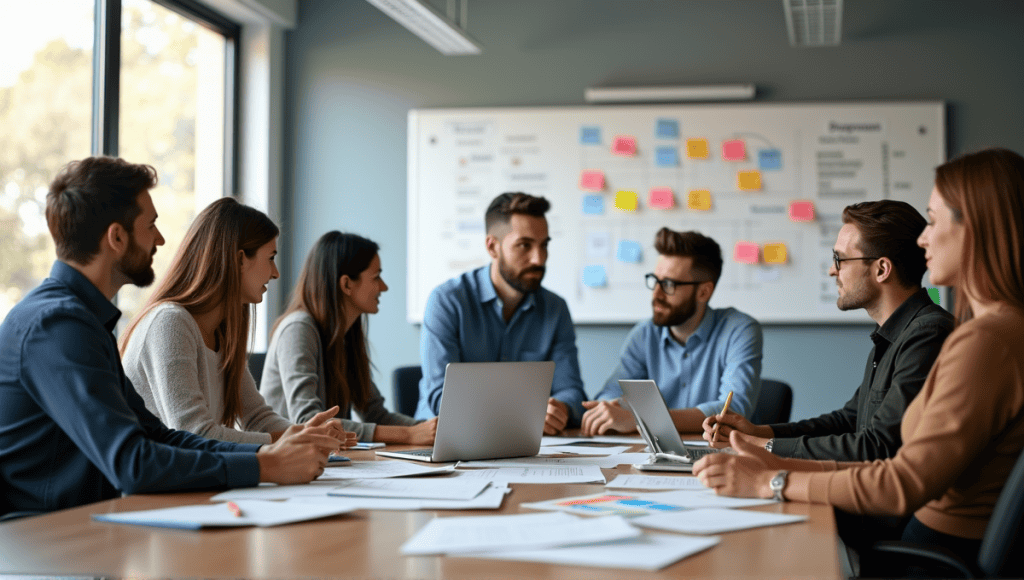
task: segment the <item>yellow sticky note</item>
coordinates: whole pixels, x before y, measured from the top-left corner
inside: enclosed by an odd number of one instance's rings
[[[707,211],[711,209],[712,202],[710,190],[703,189],[701,190],[690,190],[687,197],[687,206],[690,210]]]
[[[638,204],[637,192],[626,190],[616,192],[614,205],[616,209],[627,211],[636,211]]]
[[[766,243],[763,248],[763,255],[765,263],[779,264],[783,264],[787,262],[787,249],[785,243]]]
[[[754,170],[742,171],[738,172],[738,186],[740,190],[747,191],[756,191],[761,190],[762,185],[761,180],[761,175],[760,171]]]
[[[707,159],[709,156],[709,149],[708,140],[704,138],[692,138],[686,140],[686,147],[687,157],[690,159]]]

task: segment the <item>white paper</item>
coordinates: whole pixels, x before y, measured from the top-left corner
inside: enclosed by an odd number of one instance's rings
[[[713,491],[707,490],[701,491],[675,490],[673,491],[638,493],[638,497],[645,499],[692,509],[703,508],[740,508],[774,504],[776,501],[772,499],[740,498],[716,495]]]
[[[343,497],[327,496],[323,497],[303,496],[292,498],[289,502],[312,503],[322,502],[334,505],[344,505],[349,506],[353,509],[368,509],[406,511],[413,510],[460,510],[483,509],[499,509],[505,497],[512,490],[506,486],[493,484],[471,500],[431,500],[357,497]]]
[[[539,451],[539,455],[570,454],[576,455],[599,456],[605,456],[621,454],[630,448],[626,446],[598,447],[578,445],[559,445],[557,446],[542,446]]]
[[[536,457],[459,462],[456,467],[523,467],[578,466],[591,465],[603,468],[614,468],[621,464],[646,463],[651,455],[647,453],[623,453],[606,457],[596,456],[591,456],[560,458]]]
[[[586,437],[542,436],[542,446],[551,446],[569,444],[577,442],[608,443],[633,445],[631,444],[644,444],[643,439],[637,434],[633,435],[606,435]]]
[[[678,535],[654,534],[647,534],[635,538],[614,542],[581,546],[565,547],[537,550],[528,550],[493,553],[475,553],[467,556],[478,558],[535,562],[576,566],[630,569],[653,571],[662,569],[682,559],[717,545],[720,540],[716,537],[690,537]]]
[[[242,513],[241,517],[235,516],[225,503],[180,506],[168,508],[129,512],[98,514],[93,514],[93,519],[100,521],[149,526],[190,529],[198,529],[204,527],[271,526],[315,519],[349,512],[354,508],[339,505],[307,504],[300,506],[293,506],[278,502],[251,500],[239,500],[237,504]]]
[[[609,489],[674,489],[707,490],[697,477],[680,475],[676,476],[659,476],[623,474],[618,476],[605,486]]]
[[[809,518],[805,515],[783,514],[737,509],[710,508],[690,510],[682,514],[654,514],[632,519],[630,523],[643,527],[692,534],[715,534],[758,527],[771,526],[805,521]]]
[[[353,450],[364,450],[377,449],[386,447],[386,444],[381,442],[359,442],[353,446],[348,449]]]
[[[326,468],[317,481],[322,481],[346,479],[370,479],[414,476],[418,477],[434,475],[448,474],[454,472],[454,466],[432,467],[398,461],[353,461],[350,466],[331,468]]]
[[[480,494],[491,482],[475,478],[440,478],[438,479],[361,479],[336,482],[337,486],[329,492],[330,496],[423,499],[469,500]]]
[[[626,522],[623,518],[615,516],[595,519],[583,519],[561,513],[533,514],[436,518],[407,541],[400,549],[406,555],[444,554],[531,549],[612,541],[639,536],[641,532]]]
[[[337,480],[314,481],[307,484],[291,485],[261,484],[256,487],[235,489],[222,492],[212,497],[211,501],[233,501],[254,499],[261,500],[283,500],[303,496],[326,497],[329,492],[339,484]]]
[[[456,476],[460,477],[479,478],[494,482],[511,483],[547,483],[551,484],[560,483],[604,483],[606,480],[599,467],[593,466],[555,467],[511,467],[480,469],[460,469],[456,471]]]

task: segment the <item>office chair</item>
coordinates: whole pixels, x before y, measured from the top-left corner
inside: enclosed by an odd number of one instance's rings
[[[422,377],[422,370],[420,365],[399,367],[395,368],[392,375],[392,394],[396,407],[396,412],[410,416],[414,416],[417,408],[419,397],[419,383]]]
[[[255,381],[257,389],[259,388],[266,357],[267,353],[250,353],[248,357],[248,367]]]
[[[871,576],[899,574],[911,566],[916,573],[923,572],[931,577],[994,578],[1024,578],[1024,537],[1021,533],[1021,525],[1024,520],[1024,452],[1022,452],[1004,485],[987,526],[981,544],[977,562],[966,562],[951,552],[937,547],[897,541],[875,543],[867,554],[861,556],[861,562],[872,562]]]
[[[785,423],[789,421],[791,413],[793,395],[792,388],[786,382],[762,378],[760,394],[750,421],[756,425],[763,425],[777,423]]]

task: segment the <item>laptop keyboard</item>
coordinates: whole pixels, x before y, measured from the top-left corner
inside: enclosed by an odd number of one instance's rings
[[[432,454],[432,449],[418,449],[414,450],[401,451],[404,454],[418,456],[430,457]]]
[[[708,447],[686,447],[687,454],[694,462],[703,457],[707,455],[719,452],[721,450],[717,449]]]

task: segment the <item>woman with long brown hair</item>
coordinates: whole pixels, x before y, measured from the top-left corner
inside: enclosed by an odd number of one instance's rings
[[[296,422],[305,421],[327,407],[340,406],[343,428],[356,433],[360,441],[373,441],[415,444],[433,444],[437,418],[421,423],[405,415],[388,412],[384,406],[384,399],[372,381],[365,326],[366,315],[378,312],[379,296],[388,289],[381,276],[381,265],[377,243],[357,235],[333,231],[325,234],[315,243],[308,256],[288,307],[285,312],[275,323],[261,381],[261,393],[278,412]],[[357,412],[361,421],[350,421],[352,409]]]
[[[274,262],[279,229],[265,214],[227,197],[213,202],[197,216],[172,262],[169,271],[122,336],[120,347],[125,371],[149,410],[173,428],[182,429],[208,438],[245,443],[270,443],[291,426],[291,422],[274,412],[260,395],[246,364],[253,305],[261,301],[268,282],[280,275]],[[337,437],[346,441],[339,424]]]
[[[968,562],[976,562],[981,540],[1002,487],[1024,447],[1024,263],[1024,157],[1004,149],[990,149],[962,156],[938,167],[928,209],[929,222],[917,242],[925,249],[931,283],[957,288],[957,328],[948,337],[922,389],[904,413],[901,432],[903,444],[894,457],[869,463],[842,463],[779,458],[747,440],[741,432],[730,432],[730,442],[739,455],[715,454],[696,462],[694,471],[705,485],[724,495],[774,497],[786,500],[830,504],[846,512],[879,516],[912,516],[903,533],[903,540],[947,547]]]

